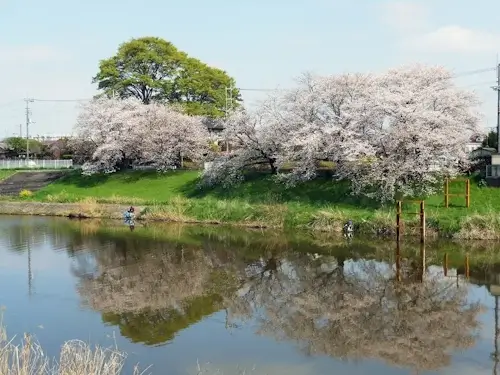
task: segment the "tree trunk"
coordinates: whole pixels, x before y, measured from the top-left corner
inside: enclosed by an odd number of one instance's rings
[[[271,174],[273,174],[273,175],[277,173],[277,167],[275,165],[275,160],[273,159],[269,159],[269,165],[271,169]]]

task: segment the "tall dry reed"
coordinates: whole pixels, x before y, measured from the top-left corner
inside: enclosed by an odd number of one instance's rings
[[[85,342],[78,340],[67,341],[62,346],[59,359],[49,358],[38,342],[28,334],[24,334],[23,339],[19,344],[15,344],[15,337],[8,338],[5,327],[0,320],[0,375],[122,375],[126,354],[116,349],[104,348],[97,346],[93,348]],[[145,372],[140,373],[137,366],[134,370],[134,375],[141,375]]]

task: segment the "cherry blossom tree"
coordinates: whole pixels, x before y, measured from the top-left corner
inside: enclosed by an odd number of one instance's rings
[[[203,178],[205,183],[209,185],[220,184],[226,185],[243,180],[245,170],[251,167],[267,166],[273,175],[278,171],[277,159],[286,136],[286,127],[280,126],[269,114],[266,107],[262,107],[259,111],[251,112],[240,109],[233,112],[224,120],[224,131],[221,137],[230,141],[233,150],[227,155],[218,158],[212,162],[212,166],[204,171]]]
[[[377,131],[377,123],[382,121],[376,105],[377,101],[372,94],[376,87],[376,80],[373,75],[365,74],[345,74],[337,76],[313,76],[307,73],[298,82],[298,88],[285,93],[282,106],[281,121],[290,124],[288,137],[284,139],[283,152],[279,161],[281,165],[285,163],[293,163],[292,173],[280,176],[287,182],[294,183],[315,177],[319,161],[328,160],[338,163],[351,163],[374,154],[376,150],[365,141]]]
[[[146,112],[146,116],[144,136],[141,146],[142,150],[142,158],[147,161],[159,171],[164,171],[179,166],[181,158],[188,158],[194,161],[200,161],[208,150],[209,133],[203,122],[203,118],[198,116],[188,116],[182,113],[178,110],[158,103],[154,103],[149,105]]]
[[[282,177],[289,182],[314,178],[317,160],[329,160],[335,162],[337,177],[351,181],[354,194],[363,194],[384,201],[391,200],[398,194],[406,196],[424,195],[433,192],[437,184],[443,177],[456,175],[469,159],[464,147],[471,135],[479,131],[479,117],[475,110],[478,103],[474,95],[455,86],[452,81],[452,76],[445,68],[416,65],[391,70],[381,75],[344,75],[329,77],[305,77],[297,90],[287,94],[289,103],[287,115],[294,121],[303,122],[290,136],[284,147],[286,151],[283,155],[285,161],[293,160],[295,164],[293,173]]]
[[[474,94],[456,87],[453,82],[451,73],[442,67],[413,65],[391,70],[381,74],[345,74],[330,76],[315,76],[307,74],[300,79],[296,88],[277,94],[274,99],[268,101],[255,113],[235,113],[227,121],[227,136],[237,143],[238,149],[231,155],[218,161],[207,175],[211,182],[241,180],[245,168],[260,163],[269,163],[273,172],[283,170],[285,165],[291,165],[292,173],[279,173],[278,178],[291,185],[317,177],[318,162],[323,160],[334,162],[336,179],[350,181],[354,194],[368,196],[381,201],[389,201],[397,196],[419,196],[432,193],[444,177],[457,175],[470,162],[465,146],[471,135],[479,133],[479,116],[476,110],[478,102]]]
[[[157,103],[146,105],[136,99],[129,99],[121,100],[105,98],[99,98],[84,105],[78,117],[73,145],[76,154],[85,161],[82,168],[84,173],[89,174],[100,172],[111,173],[124,168],[142,164],[150,165],[160,171],[164,171],[176,167],[181,157],[185,157],[195,160],[201,159],[208,148],[209,135],[201,117],[189,116],[183,113],[176,107],[165,106]]]
[[[465,145],[473,134],[480,133],[479,116],[476,110],[478,102],[474,94],[458,88],[454,85],[450,72],[441,67],[429,67],[416,65],[390,71],[378,77],[377,90],[376,95],[380,97],[376,110],[385,118],[378,131],[365,138],[369,146],[376,150],[375,157],[367,164],[358,163],[341,169],[341,175],[351,181],[354,193],[364,193],[382,200],[392,199],[398,193],[404,196],[426,195],[435,192],[436,187],[443,177],[457,175],[470,161]]]
[[[104,98],[99,98],[83,105],[82,111],[78,115],[72,146],[79,157],[86,161],[82,168],[84,173],[89,174],[100,172],[110,173],[129,165],[139,158],[140,151],[138,147],[141,133],[144,106],[139,101],[134,99],[120,100]]]

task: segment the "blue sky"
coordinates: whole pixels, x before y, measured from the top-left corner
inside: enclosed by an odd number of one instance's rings
[[[494,67],[500,50],[500,28],[498,24],[499,0],[482,0],[480,4],[467,0],[380,1],[376,0],[239,0],[192,0],[188,2],[164,0],[151,0],[144,2],[125,0],[87,1],[53,0],[0,0],[0,68],[3,74],[0,90],[0,138],[19,131],[19,124],[24,123],[23,98],[27,96],[42,99],[78,99],[91,97],[96,91],[90,80],[97,70],[98,61],[113,54],[120,43],[134,37],[157,36],[167,39],[191,55],[225,70],[234,77],[241,88],[285,88],[293,85],[293,78],[305,71],[328,74],[352,71],[379,71],[412,62],[442,64],[458,72]],[[75,102],[41,102],[32,104],[32,134],[66,134],[71,132],[78,109]],[[476,90],[483,102],[484,126],[496,126],[495,92],[489,87],[495,84],[494,70],[457,79],[457,84]],[[248,92],[243,94],[249,105],[266,96],[266,92]]]

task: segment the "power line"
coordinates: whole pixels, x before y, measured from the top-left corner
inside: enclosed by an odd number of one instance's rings
[[[14,104],[20,103],[21,101],[22,100],[18,99],[13,101],[2,103],[0,104],[0,108],[6,107],[11,105]]]
[[[475,86],[488,85],[489,90],[491,85],[496,83],[496,82],[489,80],[491,81],[485,81],[469,84],[462,86],[463,87],[471,87]]]
[[[500,64],[498,64],[496,68],[497,72],[497,81],[496,85],[492,87],[497,93],[497,114],[496,112],[497,118],[497,152],[500,153]]]
[[[37,98],[33,99],[36,102],[78,102],[89,101],[93,99],[35,99]]]
[[[489,68],[484,68],[466,71],[459,72],[452,75],[451,78],[456,78],[473,75],[495,71],[496,71],[497,67],[487,67]],[[83,102],[92,100],[92,98],[72,99],[40,99],[34,98],[33,100],[36,102]],[[284,89],[274,88],[275,89],[267,88],[254,88],[236,87],[232,88],[241,91],[269,92],[288,90]],[[18,101],[7,103],[0,105],[0,107],[9,105],[14,103]],[[473,85],[479,85],[483,83],[478,83]],[[228,88],[226,88],[227,93]]]
[[[458,73],[452,75],[453,78],[455,78],[463,76],[473,75],[482,73],[491,72],[496,70],[496,67],[489,67],[491,68],[475,69],[477,70],[466,71]]]
[[[284,89],[274,89],[256,88],[235,88],[238,89],[240,91],[273,91],[286,90]]]
[[[489,68],[485,68],[467,71],[456,73],[451,76],[451,78],[457,78],[465,76],[473,75],[490,72],[497,70],[494,66]],[[285,89],[278,89],[258,88],[235,88],[241,91],[274,91],[287,90]],[[484,83],[475,83],[477,84],[472,84],[475,85],[479,85]],[[487,82],[483,84],[487,84],[492,82]],[[469,86],[471,85],[466,85]]]

